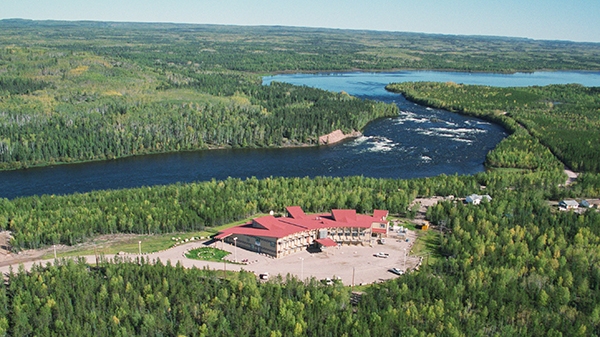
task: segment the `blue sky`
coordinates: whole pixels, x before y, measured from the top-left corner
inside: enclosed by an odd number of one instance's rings
[[[244,0],[35,0],[6,0],[0,8],[0,18],[115,21],[197,23],[247,25],[275,25],[416,32],[468,35],[488,35],[522,37],[538,39],[600,42],[600,0],[594,0],[394,0]]]

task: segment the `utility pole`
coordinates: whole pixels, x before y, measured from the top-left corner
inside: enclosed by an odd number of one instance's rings
[[[54,258],[55,260],[57,259],[57,255],[56,246],[54,243],[53,247],[54,251]]]
[[[233,238],[234,242],[234,262],[238,263],[237,262],[237,239],[239,238],[235,237]]]
[[[353,267],[352,280],[351,285],[351,289],[353,292],[355,280],[355,267]]]

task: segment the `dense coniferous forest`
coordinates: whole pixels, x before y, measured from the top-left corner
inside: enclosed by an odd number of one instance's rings
[[[219,336],[600,336],[600,214],[595,210],[558,212],[548,200],[600,197],[600,177],[598,163],[598,89],[574,85],[524,88],[489,88],[454,84],[411,83],[387,87],[421,103],[482,117],[504,126],[511,134],[486,156],[487,171],[471,176],[452,175],[410,180],[376,179],[363,177],[236,179],[55,196],[39,196],[0,200],[0,230],[11,230],[13,251],[59,244],[73,245],[105,233],[155,234],[194,231],[297,204],[310,213],[352,207],[362,214],[385,208],[395,215],[411,217],[409,206],[416,196],[464,196],[485,189],[494,199],[476,206],[448,200],[428,209],[427,218],[439,230],[427,244],[431,258],[418,270],[368,288],[357,303],[350,301],[350,287],[280,277],[261,284],[251,273],[222,273],[140,261],[103,262],[92,267],[81,261],[60,261],[28,270],[14,269],[0,285],[0,336],[53,335],[128,336],[132,335]],[[410,68],[509,72],[542,69],[600,69],[600,45],[516,39],[292,28],[1,20],[0,25],[0,163],[2,170],[49,163],[105,159],[145,153],[218,147],[275,146],[314,144],[317,136],[337,129],[360,130],[372,119],[397,113],[394,107],[353,98],[348,95],[277,83],[262,87],[258,74],[267,72]],[[582,173],[573,185],[564,186],[563,162]]]

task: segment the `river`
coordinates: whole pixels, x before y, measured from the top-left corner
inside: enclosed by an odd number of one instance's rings
[[[275,75],[263,78],[266,85],[274,80],[300,85],[306,85],[337,92],[344,91],[352,95],[397,104],[401,111],[398,117],[381,119],[371,123],[365,128],[363,137],[332,146],[274,149],[243,149],[198,151],[140,156],[108,161],[64,165],[0,172],[0,197],[9,198],[32,195],[81,193],[101,189],[115,189],[210,180],[215,179],[280,176],[290,177],[341,176],[358,175],[381,178],[410,178],[432,176],[443,174],[472,174],[482,171],[486,153],[507,135],[501,127],[478,119],[459,115],[442,110],[426,108],[407,101],[400,95],[385,92],[384,86],[391,82],[416,81],[435,81],[502,86],[520,86],[568,83],[578,83],[588,86],[600,86],[600,72],[539,72],[528,74],[519,73],[510,75],[500,74],[423,71],[404,71],[389,73],[355,73]]]

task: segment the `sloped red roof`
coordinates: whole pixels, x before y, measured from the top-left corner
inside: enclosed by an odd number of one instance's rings
[[[300,206],[290,206],[286,208],[286,209],[289,214],[291,218],[299,219],[300,218],[304,218],[306,215]]]
[[[326,228],[348,227],[355,228],[370,228],[373,222],[385,222],[379,217],[364,215],[357,215],[355,210],[333,210],[331,214],[326,214],[306,215],[302,209],[298,206],[292,206],[287,208],[288,212],[291,217],[282,217],[276,218],[272,216],[265,216],[254,219],[246,224],[226,229],[220,232],[215,238],[220,239],[236,234],[254,236],[282,238],[298,232]]]
[[[231,235],[231,233],[220,232],[220,233],[215,236],[214,238],[220,240],[221,240]]]
[[[342,209],[334,209],[333,211],[332,209],[332,214],[335,221],[342,222],[349,222],[356,221],[356,210]]]
[[[379,221],[385,221],[385,219],[388,215],[390,213],[386,210],[374,210],[373,217],[378,219],[382,219]]]
[[[337,245],[337,243],[333,240],[329,238],[322,238],[324,239],[320,239],[314,240],[322,246],[329,247],[336,247]]]

